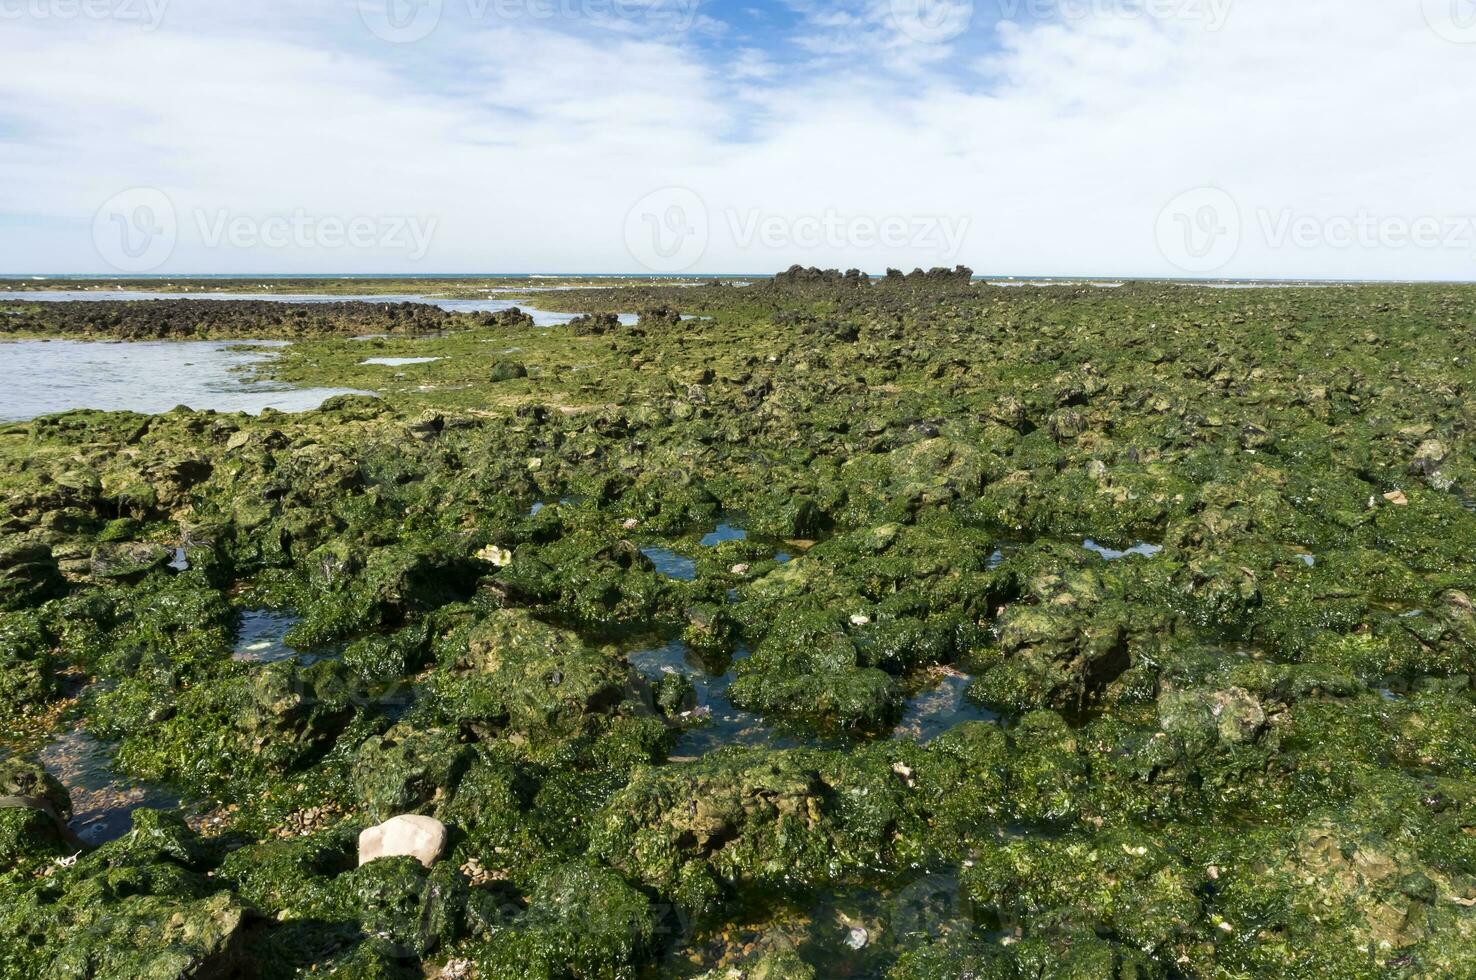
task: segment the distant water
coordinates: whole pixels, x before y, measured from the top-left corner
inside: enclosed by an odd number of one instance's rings
[[[566,324],[578,315],[547,311],[503,299],[441,299],[418,294],[372,295],[346,295],[216,292],[192,293],[167,293],[138,290],[45,290],[41,291],[0,291],[0,300],[16,300],[40,302],[101,301],[126,301],[172,299],[207,300],[250,300],[291,303],[359,302],[393,304],[407,302],[434,305],[451,312],[465,313],[482,312],[500,312],[516,307],[532,316],[536,326],[556,326]],[[620,321],[628,325],[634,324],[639,318],[632,314],[620,314]]]
[[[182,404],[194,409],[257,413],[268,407],[287,412],[308,411],[334,395],[361,392],[338,388],[295,388],[281,383],[256,380],[249,373],[252,366],[275,356],[267,347],[282,346],[282,342],[144,341],[138,342],[24,341],[0,342],[0,422],[12,422],[80,408],[162,413]]]

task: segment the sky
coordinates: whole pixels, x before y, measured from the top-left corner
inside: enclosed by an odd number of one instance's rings
[[[987,275],[1476,280],[1476,0],[578,0],[0,0],[0,274],[771,273],[795,263],[870,271],[963,264]]]

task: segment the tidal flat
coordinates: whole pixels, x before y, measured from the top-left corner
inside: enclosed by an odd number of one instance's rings
[[[253,376],[284,389],[353,389],[305,411],[103,411],[79,390],[75,407],[0,427],[0,978],[701,978],[705,980],[1476,977],[1476,454],[1476,286],[1376,285],[1232,289],[1136,282],[998,289],[959,270],[874,277],[798,268],[753,282],[542,280],[113,281],[105,289],[319,292],[334,301],[0,299],[0,336],[78,341],[287,341]],[[448,832],[439,857],[357,860],[362,830],[410,814],[436,818]],[[472,300],[495,289],[496,310],[344,298],[375,294]],[[1,287],[87,289],[73,281]]]

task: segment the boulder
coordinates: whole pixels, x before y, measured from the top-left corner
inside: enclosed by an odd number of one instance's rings
[[[65,582],[60,573],[55,557],[48,545],[37,543],[18,543],[0,546],[0,609],[16,609],[35,604],[57,594],[65,589]]]
[[[499,360],[493,364],[489,376],[493,383],[526,378],[528,374],[526,366],[518,362],[507,360]]]
[[[571,333],[576,336],[600,335],[618,330],[620,326],[619,316],[612,313],[592,313],[575,317],[568,325]]]
[[[418,815],[400,815],[360,833],[358,848],[360,867],[380,858],[407,856],[415,858],[425,867],[430,868],[444,851],[447,839],[446,826],[434,818]]]
[[[1438,440],[1427,440],[1419,446],[1409,466],[1409,471],[1412,475],[1421,476],[1430,476],[1436,473],[1449,456],[1449,452],[1446,446]]]
[[[94,550],[91,559],[91,574],[97,578],[128,580],[141,578],[152,570],[166,566],[173,557],[172,550],[160,545],[141,542],[116,542],[100,544]]]

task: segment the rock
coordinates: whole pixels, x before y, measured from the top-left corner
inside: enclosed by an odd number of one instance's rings
[[[511,564],[513,556],[510,550],[493,545],[489,545],[477,552],[477,558],[499,568],[506,567]]]
[[[94,549],[91,559],[91,573],[94,577],[122,580],[139,579],[155,569],[165,567],[173,557],[172,551],[164,546],[142,542],[101,543]]]
[[[1180,737],[1191,752],[1201,752],[1217,747],[1227,747],[1254,742],[1265,728],[1266,718],[1264,708],[1250,692],[1238,687],[1232,687],[1224,690],[1212,691],[1198,689],[1163,691],[1158,700],[1158,714],[1160,725],[1166,733]]]
[[[618,330],[620,326],[619,316],[612,313],[595,313],[578,316],[569,322],[568,326],[571,333],[576,336],[600,335]]]
[[[1215,692],[1211,697],[1211,712],[1218,722],[1217,728],[1221,742],[1225,744],[1238,744],[1252,741],[1264,727],[1266,720],[1264,710],[1255,697],[1242,688],[1233,687],[1227,690]]]
[[[1087,425],[1084,417],[1080,412],[1070,409],[1061,409],[1051,415],[1048,422],[1050,434],[1057,443],[1062,443],[1072,441],[1086,431]]]
[[[0,547],[0,609],[17,609],[40,602],[64,590],[66,585],[50,547],[37,543],[21,543]]]
[[[1409,466],[1409,472],[1416,476],[1433,476],[1448,457],[1449,452],[1445,445],[1437,440],[1427,440],[1419,446],[1414,457]]]
[[[406,432],[413,439],[420,442],[429,442],[439,437],[445,427],[444,417],[434,413],[425,413],[420,418],[406,425]]]
[[[1400,490],[1395,490],[1383,495],[1385,500],[1391,504],[1397,506],[1408,506],[1409,501],[1406,495]]]
[[[526,378],[528,374],[526,366],[518,362],[503,360],[498,360],[492,367],[489,377],[493,382],[501,382],[518,379]]]
[[[473,754],[468,748],[459,744],[454,733],[443,729],[415,730],[403,723],[383,735],[369,738],[356,750],[351,775],[355,794],[367,819],[390,819],[394,814],[428,808],[441,805],[452,795],[473,761]]]
[[[359,865],[362,866],[380,858],[404,856],[414,857],[428,868],[441,856],[446,844],[447,833],[445,825],[433,818],[417,815],[401,815],[363,831],[359,838]]]
[[[657,326],[671,327],[680,323],[681,316],[678,310],[666,304],[658,304],[641,311],[639,317],[639,327]]]
[[[1026,406],[1018,399],[1011,396],[1004,396],[997,401],[985,412],[985,418],[1007,428],[1023,432],[1029,428],[1028,418]]]
[[[80,850],[84,847],[67,825],[72,813],[70,797],[64,787],[37,763],[19,758],[12,758],[0,764],[0,865],[7,861],[14,861],[22,853],[38,852],[54,844],[60,844],[72,850]]]

